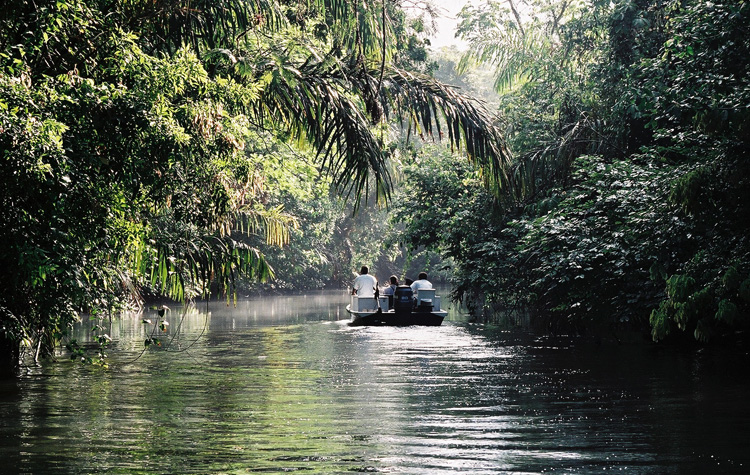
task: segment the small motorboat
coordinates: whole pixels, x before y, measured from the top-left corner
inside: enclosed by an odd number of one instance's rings
[[[435,296],[435,289],[418,289],[415,297],[412,289],[408,286],[402,285],[397,288],[393,297],[386,296],[362,297],[351,295],[351,302],[345,309],[351,314],[350,326],[409,326],[413,325],[432,326],[440,326],[448,311],[440,309],[440,296]]]

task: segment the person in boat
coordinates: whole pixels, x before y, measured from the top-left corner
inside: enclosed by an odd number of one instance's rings
[[[382,294],[391,296],[395,294],[395,291],[399,284],[398,285],[398,280],[397,276],[393,275],[389,277],[389,283],[384,288]]]
[[[357,295],[360,297],[375,297],[376,291],[378,284],[376,278],[369,274],[369,270],[367,266],[362,266],[360,270],[360,275],[354,279],[352,293]]]
[[[415,295],[419,289],[432,289],[433,287],[432,283],[427,280],[427,275],[425,272],[421,272],[418,276],[418,280],[414,281],[410,286]]]
[[[387,296],[389,300],[389,308],[393,308],[393,302],[395,291],[398,286],[398,279],[395,275],[391,275],[389,281],[389,285],[385,286],[382,292],[382,296]]]

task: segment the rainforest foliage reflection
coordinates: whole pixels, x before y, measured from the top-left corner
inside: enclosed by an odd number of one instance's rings
[[[382,278],[423,269],[452,280],[454,295],[486,318],[521,314],[543,330],[619,334],[626,329],[655,339],[716,340],[746,328],[750,308],[748,146],[750,131],[750,47],[746,40],[750,11],[746,0],[708,3],[696,0],[474,2],[461,11],[459,32],[470,48],[459,56],[454,49],[429,53],[427,36],[435,8],[407,1],[195,1],[187,8],[181,2],[57,0],[5,3],[0,20],[0,140],[3,207],[0,211],[0,309],[3,362],[15,362],[21,347],[38,357],[51,353],[81,311],[104,316],[154,295],[183,300],[220,294],[232,299],[241,287],[295,289],[343,286],[361,263],[370,263]]]

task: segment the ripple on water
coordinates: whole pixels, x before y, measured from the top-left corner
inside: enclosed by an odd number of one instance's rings
[[[64,362],[32,368],[11,387],[4,385],[0,402],[2,454],[7,473],[176,473],[234,473],[304,471],[312,473],[348,473],[369,472],[422,474],[451,473],[596,473],[619,471],[643,474],[742,472],[748,458],[743,446],[750,432],[750,418],[747,407],[748,381],[733,369],[747,363],[747,356],[731,358],[709,354],[687,356],[666,352],[650,354],[641,349],[602,350],[562,339],[537,339],[454,322],[431,328],[349,327],[342,321],[321,321],[317,313],[307,322],[302,311],[311,300],[294,302],[294,316],[286,319],[277,312],[266,319],[252,302],[209,316],[197,314],[183,324],[170,349],[149,351],[133,363],[144,337],[141,326],[124,323],[115,333],[119,350],[112,350],[110,371]],[[316,309],[326,307],[324,302],[312,301]]]

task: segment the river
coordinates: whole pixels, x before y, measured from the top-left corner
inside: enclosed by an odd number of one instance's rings
[[[709,348],[690,352],[661,345],[600,346],[575,339],[542,337],[471,324],[454,312],[441,327],[374,328],[346,326],[345,294],[336,292],[242,300],[234,307],[216,301],[187,313],[175,308],[166,314],[171,326],[161,336],[162,346],[143,350],[148,331],[140,316],[115,319],[109,331],[113,339],[106,369],[67,360],[62,352],[58,361],[28,366],[17,380],[0,381],[0,474],[181,474],[312,473],[487,474],[586,473],[686,474],[747,473],[750,469],[750,358],[746,351]],[[77,338],[90,338],[89,323],[77,327]],[[143,317],[157,320],[156,311],[148,310]]]

